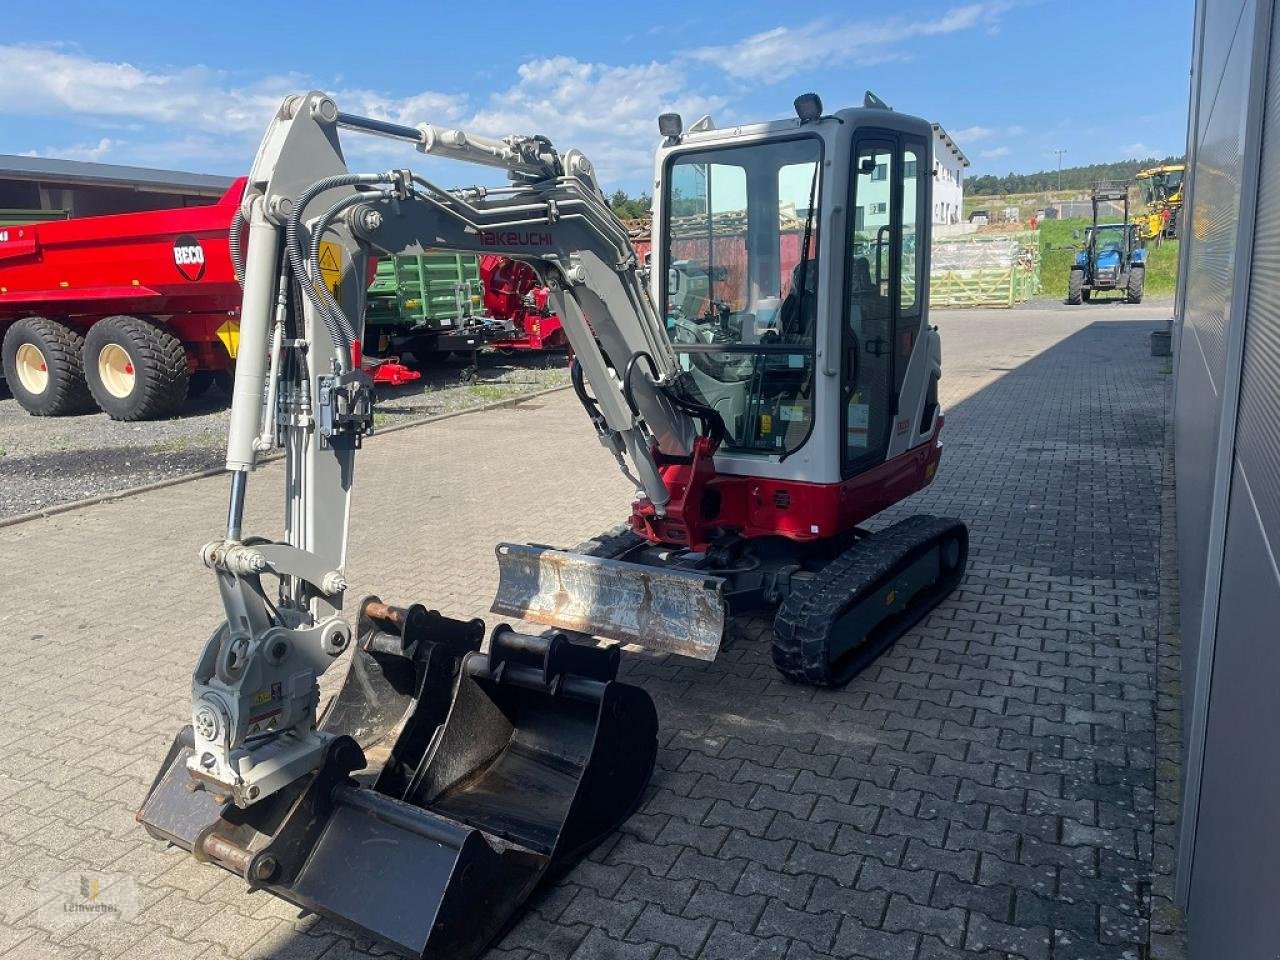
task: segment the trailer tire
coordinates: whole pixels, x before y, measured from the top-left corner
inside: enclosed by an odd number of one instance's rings
[[[1082,270],[1074,269],[1069,272],[1068,288],[1066,302],[1068,305],[1078,305],[1082,303],[1083,295],[1084,273]]]
[[[186,352],[180,339],[171,331],[150,319],[118,315],[102,319],[93,325],[85,338],[83,351],[85,375],[90,391],[98,405],[112,420],[133,421],[162,418],[176,411],[186,398],[189,386]]]
[[[60,416],[90,412],[93,406],[84,375],[81,350],[83,341],[77,331],[62,323],[41,317],[27,317],[15,321],[6,332],[0,346],[4,375],[11,393],[23,409],[34,416]]]
[[[1144,295],[1145,281],[1145,267],[1135,267],[1130,270],[1126,288],[1126,299],[1128,303],[1135,304],[1141,303]]]

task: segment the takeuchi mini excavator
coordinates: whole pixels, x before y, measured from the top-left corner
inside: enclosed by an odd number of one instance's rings
[[[657,753],[657,714],[645,691],[617,679],[621,644],[712,660],[732,614],[776,609],[772,658],[783,675],[802,684],[838,685],[848,681],[957,585],[965,567],[969,539],[961,521],[917,515],[871,532],[860,524],[932,482],[941,456],[940,340],[927,318],[931,203],[930,124],[895,112],[869,93],[863,106],[827,114],[813,93],[796,99],[796,118],[719,130],[705,117],[685,130],[679,115],[660,117],[652,261],[647,283],[624,228],[609,210],[588,158],[535,135],[491,139],[425,124],[411,127],[344,113],[323,93],[288,97],[273,118],[248,179],[236,235],[247,235],[241,331],[226,462],[231,482],[227,531],[202,549],[227,615],[207,642],[192,674],[192,723],[177,736],[138,816],[149,831],[303,908],[352,923],[397,950],[420,957],[473,957],[508,924],[531,891],[604,839],[638,805]],[[539,634],[452,618],[423,604],[398,605],[367,596],[347,619],[346,549],[356,454],[374,426],[375,390],[359,356],[369,258],[434,249],[497,254],[525,261],[539,276],[574,352],[573,386],[599,439],[637,490],[623,526],[569,551],[500,543],[497,613],[546,626]],[[445,190],[411,169],[353,174],[344,162],[340,131],[392,137],[427,154],[506,169],[509,186]],[[262,454],[285,451],[285,537],[279,543],[241,530],[249,476]],[[319,677],[341,658],[349,673],[322,710]]]

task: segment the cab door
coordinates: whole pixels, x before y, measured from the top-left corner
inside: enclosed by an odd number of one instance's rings
[[[884,460],[893,416],[894,378],[893,333],[896,317],[896,278],[899,256],[900,147],[895,134],[864,130],[855,140],[849,209],[852,213],[846,247],[843,317],[842,409],[842,473],[847,479]]]
[[[855,137],[849,209],[852,213],[847,238],[843,314],[842,413],[842,473],[848,479],[884,462],[895,429],[903,428],[898,418],[899,392],[923,322],[921,271],[927,268],[927,255],[916,242],[927,236],[928,192],[922,178],[930,175],[928,145],[921,139],[888,131],[864,130]]]

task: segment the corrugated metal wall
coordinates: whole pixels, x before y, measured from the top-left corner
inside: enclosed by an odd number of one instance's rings
[[[1208,12],[1198,46],[1201,51],[1199,123],[1197,127],[1190,216],[1184,213],[1184,241],[1189,247],[1182,281],[1186,287],[1177,365],[1178,386],[1175,398],[1175,444],[1178,451],[1177,468],[1179,553],[1182,622],[1198,623],[1202,613],[1214,460],[1219,438],[1226,359],[1225,335],[1235,271],[1243,155],[1244,97],[1249,81],[1251,36],[1256,0],[1207,0]],[[1189,634],[1185,639],[1190,669],[1184,676],[1184,708],[1190,707],[1197,639]]]
[[[1184,655],[1185,785],[1179,853],[1179,888],[1187,910],[1192,960],[1280,956],[1280,878],[1280,751],[1275,744],[1280,725],[1280,181],[1280,34],[1273,0],[1198,0],[1198,63],[1192,90],[1194,181],[1186,232],[1180,305],[1175,414],[1177,500]]]

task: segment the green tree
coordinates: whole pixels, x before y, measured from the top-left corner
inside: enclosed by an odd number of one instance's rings
[[[618,188],[609,198],[609,204],[615,215],[622,219],[641,219],[651,216],[652,201],[650,196],[643,193],[636,197],[631,197],[625,190]]]
[[[965,192],[971,196],[995,196],[1013,194],[1055,192],[1058,188],[1060,172],[1055,169],[1026,174],[1010,173],[1003,176],[989,174],[972,177],[965,182]],[[1183,158],[1170,156],[1162,159],[1152,158],[1062,168],[1060,181],[1062,190],[1076,192],[1090,189],[1096,180],[1130,180],[1141,170],[1163,164],[1183,162]]]

